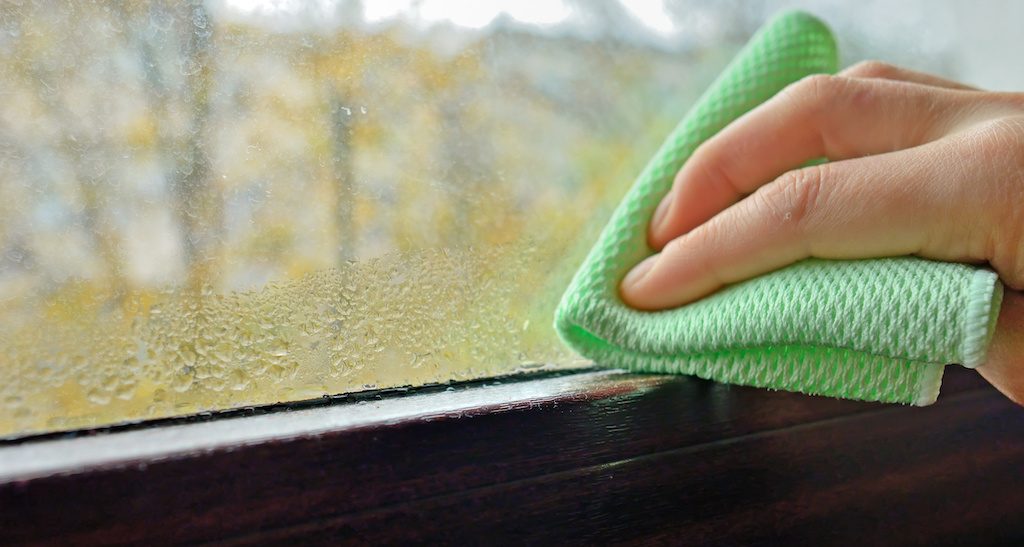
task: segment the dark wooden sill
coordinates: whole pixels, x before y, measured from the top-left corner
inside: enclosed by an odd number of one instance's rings
[[[716,384],[691,378],[594,373],[466,388],[463,392],[382,401],[379,408],[406,408],[379,419],[329,421],[347,413],[370,415],[356,403],[306,410],[306,426],[322,412],[327,425],[208,444],[174,445],[197,424],[176,425],[175,435],[161,437],[146,430],[111,433],[109,438],[157,442],[156,451],[109,461],[84,458],[82,466],[3,470],[2,462],[30,450],[29,445],[0,447],[0,544],[197,544],[481,543],[854,544],[1019,544],[1024,538],[1024,409],[1014,406],[969,371],[949,366],[939,403],[925,409],[843,401]],[[37,443],[73,453],[76,441],[52,440]],[[470,390],[491,390],[474,405]]]

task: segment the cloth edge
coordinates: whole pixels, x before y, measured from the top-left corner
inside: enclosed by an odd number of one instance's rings
[[[967,303],[965,314],[962,353],[962,365],[967,368],[975,368],[985,362],[990,341],[994,333],[996,321],[1000,310],[1003,292],[1003,286],[994,272],[986,269],[979,269],[973,274],[967,293]]]
[[[943,376],[946,365],[942,365],[930,364],[925,366],[919,386],[919,393],[912,403],[915,406],[921,407],[928,406],[936,402],[940,391]]]

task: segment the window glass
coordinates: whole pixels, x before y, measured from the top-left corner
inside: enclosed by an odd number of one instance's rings
[[[784,2],[587,2],[244,0],[49,3],[15,0],[0,4],[0,423],[1,437],[296,400],[370,389],[420,385],[587,364],[561,347],[550,325],[562,289],[632,177],[693,100],[755,28]],[[1009,70],[1011,45],[983,29],[985,19],[964,9],[936,10],[929,1],[903,4],[822,2],[818,10],[839,32],[848,58],[878,57],[986,85],[1021,88],[1021,71]]]

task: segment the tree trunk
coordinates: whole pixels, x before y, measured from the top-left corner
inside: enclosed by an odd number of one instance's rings
[[[336,198],[335,209],[338,240],[338,258],[339,264],[355,258],[356,233],[354,213],[355,189],[354,187],[351,144],[352,114],[350,107],[346,106],[342,96],[336,86],[328,84],[328,105],[330,116],[331,146],[331,166]]]

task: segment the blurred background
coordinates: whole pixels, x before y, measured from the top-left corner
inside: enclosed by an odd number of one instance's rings
[[[665,135],[738,48],[771,14],[800,7],[826,20],[836,33],[845,64],[872,57],[992,89],[1023,90],[1024,3],[989,2],[554,0],[547,1],[337,0],[82,1],[58,3],[6,0],[0,12],[0,437],[303,399],[363,390],[438,383],[586,364],[561,347],[550,325],[560,293],[616,202]]]

